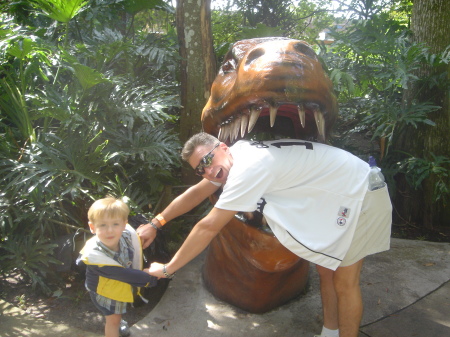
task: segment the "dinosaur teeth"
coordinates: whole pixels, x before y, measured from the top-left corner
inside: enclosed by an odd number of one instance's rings
[[[241,137],[243,138],[245,135],[246,130],[248,125],[249,118],[248,114],[243,113],[241,119],[241,127],[240,125]]]
[[[270,122],[270,126],[273,127],[273,125],[274,125],[277,114],[277,107],[275,107],[271,105],[269,106]]]
[[[255,125],[258,119],[262,109],[263,108],[253,107],[250,110],[250,116],[248,126],[248,133],[250,133]]]
[[[233,142],[236,140],[239,134],[240,128],[240,124],[241,118],[235,118],[233,122],[231,124],[231,130],[230,141]]]
[[[220,141],[225,142],[230,135],[230,133],[231,129],[229,124],[226,124],[221,126],[220,131],[218,137]]]
[[[319,135],[318,139],[320,140],[318,141],[324,141],[325,139],[325,121],[323,116],[321,112],[317,107],[315,110],[314,108],[314,116],[318,131]]]
[[[305,127],[305,110],[303,104],[299,104],[298,107],[298,112],[301,124],[304,129]]]
[[[262,106],[252,106],[250,110],[246,109],[239,114],[234,116],[222,123],[219,131],[218,138],[221,142],[226,142],[229,137],[230,143],[232,143],[240,137],[244,138],[245,134],[251,132],[256,124],[262,110]],[[318,105],[314,104],[307,104],[308,108],[309,109],[313,110],[314,117],[318,132],[317,137],[318,141],[325,141],[325,129],[326,123],[323,115]],[[297,104],[298,114],[302,127],[306,128],[306,113],[304,104]],[[273,127],[277,116],[278,107],[270,105],[269,108],[270,126]]]

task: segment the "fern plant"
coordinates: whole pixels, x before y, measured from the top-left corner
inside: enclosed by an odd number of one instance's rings
[[[93,201],[108,194],[129,198],[133,214],[149,211],[149,204],[156,204],[164,184],[175,184],[180,145],[175,131],[179,102],[177,75],[177,48],[173,33],[153,35],[131,29],[119,30],[125,26],[132,26],[121,4],[102,2],[40,0],[33,2],[35,10],[26,22],[40,22],[40,27],[17,26],[10,18],[3,20],[0,61],[3,87],[0,103],[0,239],[1,267],[4,272],[10,272],[16,263],[17,269],[34,286],[48,290],[48,271],[57,262],[52,255],[53,244],[57,238],[85,227],[87,223],[87,210]],[[38,11],[46,15],[45,20],[36,20]],[[53,19],[64,24],[63,31]]]
[[[10,236],[0,242],[0,250],[2,253],[0,257],[0,270],[2,274],[7,274],[16,271],[25,278],[25,282],[30,281],[33,289],[39,288],[49,295],[51,291],[49,286],[45,280],[51,271],[51,264],[61,264],[60,261],[53,257],[53,252],[57,245],[48,242],[49,240],[41,237],[35,238],[34,235],[18,236]]]
[[[434,192],[433,191],[434,202],[441,200],[447,205],[450,194],[450,187],[445,183],[450,174],[450,158],[443,156],[437,156],[431,152],[428,158],[417,158],[407,153],[408,158],[400,162],[399,170],[405,174],[406,178],[411,186],[412,186],[416,189],[420,189],[424,180],[432,177],[435,179]]]
[[[421,125],[434,126],[434,122],[429,118],[430,114],[441,108],[429,102],[418,103],[413,100],[411,105],[404,104],[404,90],[413,84],[418,83],[423,86],[442,88],[448,87],[448,81],[445,77],[445,72],[419,82],[416,71],[423,66],[438,67],[449,63],[449,49],[438,55],[432,53],[425,46],[412,42],[406,22],[392,17],[389,12],[381,12],[359,21],[353,21],[353,24],[342,31],[334,31],[330,34],[336,39],[329,52],[324,47],[321,54],[327,65],[339,95],[341,117],[339,122],[343,123],[352,132],[365,132],[372,135],[372,141],[377,141],[380,145],[380,162],[391,190],[395,183],[394,176],[400,172],[405,173],[407,181],[417,188],[418,178],[426,172],[427,176],[436,175],[435,186],[435,198],[446,198],[448,194],[439,177],[445,176],[445,170],[432,173],[431,167],[441,167],[438,163],[443,163],[449,158],[405,158],[405,154],[393,153],[392,149],[407,126],[417,128]]]

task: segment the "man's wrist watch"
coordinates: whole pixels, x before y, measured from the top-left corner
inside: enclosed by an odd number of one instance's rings
[[[155,229],[158,230],[163,230],[157,226],[156,226],[151,220],[149,224]]]
[[[175,275],[175,273],[171,274],[168,273],[166,269],[166,264],[164,264],[163,267],[162,271],[163,271],[164,276],[169,279],[172,279]]]

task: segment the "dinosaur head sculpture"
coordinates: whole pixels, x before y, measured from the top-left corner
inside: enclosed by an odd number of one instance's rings
[[[225,57],[218,74],[212,85],[210,98],[204,108],[201,117],[204,131],[216,136],[222,141],[230,144],[252,132],[272,132],[286,137],[309,140],[325,141],[329,135],[338,113],[337,105],[331,82],[326,75],[316,54],[309,45],[302,41],[285,38],[272,37],[243,40],[235,43]]]
[[[204,131],[213,135],[229,145],[242,138],[261,140],[269,138],[294,138],[322,142],[326,140],[337,117],[337,105],[331,82],[326,75],[316,54],[305,42],[286,38],[259,38],[236,42],[227,54],[211,89],[211,95],[202,112],[202,122]],[[227,224],[210,244],[203,271],[205,285],[217,297],[244,310],[255,313],[266,312],[301,294],[307,282],[309,263],[294,254],[281,245],[268,228],[262,215],[257,212],[239,214]],[[215,195],[210,198],[213,204],[219,196]]]

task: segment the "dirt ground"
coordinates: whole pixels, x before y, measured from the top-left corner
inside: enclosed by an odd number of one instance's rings
[[[46,295],[42,292],[35,290],[17,274],[6,275],[0,276],[0,298],[24,310],[30,315],[56,323],[64,324],[78,329],[103,335],[104,331],[104,318],[94,306],[84,285],[85,277],[85,267],[76,265],[75,261],[81,248],[85,244],[82,236],[71,237],[75,243],[75,249],[71,245],[69,250],[60,249],[55,257],[65,263],[59,272],[54,273],[55,277],[48,286],[54,293],[50,295]],[[139,296],[135,296],[135,302],[127,307],[127,313],[123,315],[123,319],[131,326],[147,315],[158,303],[167,288],[170,281],[162,278],[154,288],[141,288],[141,293],[148,303],[144,303]],[[157,237],[150,247],[143,251],[146,258],[145,266],[149,265],[152,261],[167,262],[170,258],[166,245],[168,241],[163,230]],[[148,223],[147,219],[140,215],[129,217],[129,224],[136,228],[143,223]]]
[[[104,319],[97,309],[94,307],[84,286],[84,273],[76,271],[72,271],[64,275],[65,283],[65,288],[58,291],[52,296],[46,296],[43,294],[32,290],[29,284],[23,282],[18,275],[13,274],[6,277],[0,277],[0,297],[4,300],[24,310],[30,315],[53,322],[63,324],[83,330],[100,334],[104,334]],[[146,304],[139,299],[132,305],[128,307],[127,312],[123,317],[128,323],[131,326],[144,317],[150,312],[159,301],[167,287],[169,281],[163,280],[156,287],[145,290],[145,296],[150,302]]]

